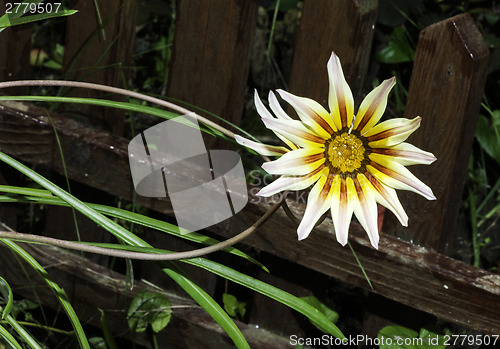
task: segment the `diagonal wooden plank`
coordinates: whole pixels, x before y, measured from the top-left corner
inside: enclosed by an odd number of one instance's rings
[[[455,323],[491,334],[500,334],[500,276],[471,266],[441,255],[431,250],[411,244],[382,233],[379,250],[374,250],[370,245],[365,233],[358,224],[352,223],[351,228],[351,241],[374,286],[374,292]],[[329,218],[313,232],[309,238],[301,242],[297,241],[296,227],[284,213],[280,210],[252,236],[245,240],[246,244],[327,275],[335,277],[360,287],[369,288],[349,249],[340,246],[331,232],[332,223]],[[67,162],[69,177],[123,198],[131,199],[132,189],[126,150],[127,141],[102,132],[88,129],[60,116],[53,115],[64,149],[74,148],[75,156]],[[0,150],[28,162],[38,161],[62,173],[55,146],[50,147],[46,139],[52,128],[39,109],[23,104],[8,105],[0,104]],[[246,208],[232,218],[230,226],[225,222],[219,226],[211,227],[213,231],[225,237],[233,236],[257,220],[272,203],[253,196]],[[140,203],[161,212],[171,213],[167,200],[150,200],[139,198]],[[304,213],[305,205],[291,202],[291,209],[299,218]],[[30,134],[18,133],[19,129],[31,130]],[[82,161],[77,154],[91,154]],[[41,148],[40,144],[44,145],[44,151],[34,155]],[[36,134],[46,134],[37,139]]]
[[[488,69],[489,50],[469,14],[463,14],[429,26],[420,34],[405,113],[406,117],[412,118],[418,115],[422,117],[421,127],[410,138],[409,142],[427,151],[432,152],[438,160],[430,166],[419,166],[409,169],[421,180],[432,188],[438,200],[428,201],[414,194],[401,193],[401,197],[405,204],[409,218],[409,228],[404,228],[396,224],[398,235],[413,237],[414,242],[443,253],[448,253],[454,235],[467,169],[468,161]]]

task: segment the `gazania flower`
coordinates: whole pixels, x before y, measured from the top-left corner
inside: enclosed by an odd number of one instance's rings
[[[255,104],[265,126],[284,142],[287,147],[266,145],[236,136],[237,142],[266,156],[281,156],[276,160],[261,165],[268,173],[281,176],[273,182],[259,191],[258,195],[267,197],[286,190],[301,190],[314,185],[309,193],[306,210],[297,231],[299,240],[306,239],[323,213],[330,209],[337,239],[343,245],[347,244],[349,226],[353,212],[366,231],[373,246],[378,249],[377,202],[394,212],[403,226],[407,226],[408,218],[397,196],[395,189],[409,190],[419,194],[430,200],[435,200],[432,190],[407,170],[405,166],[417,164],[429,164],[436,160],[433,154],[424,151],[404,141],[419,127],[421,118],[417,116],[413,119],[396,118],[378,123],[385,110],[389,93],[395,84],[394,77],[383,82],[366,96],[359,108],[358,113],[354,117],[354,103],[352,93],[344,77],[339,58],[333,52],[327,65],[329,80],[329,103],[330,113],[314,100],[296,96],[282,90],[277,90],[278,94],[294,108],[301,120],[294,120],[283,111],[273,91],[269,93],[269,105],[275,116],[270,113],[255,92]]]

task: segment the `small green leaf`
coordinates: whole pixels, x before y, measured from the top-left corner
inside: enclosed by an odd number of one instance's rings
[[[387,326],[381,329],[377,337],[380,341],[380,349],[411,349],[418,348],[414,345],[410,344],[410,341],[404,339],[413,338],[418,338],[418,333],[408,328],[401,326]],[[386,340],[390,337],[390,341]]]
[[[4,338],[2,339],[6,342],[5,343],[9,344],[11,348],[19,349],[23,349],[22,348],[18,342],[16,340],[4,327],[0,325],[0,338]]]
[[[496,110],[491,113],[492,121],[491,126],[488,120],[484,115],[479,115],[476,130],[476,136],[481,146],[487,154],[500,163],[500,110]]]
[[[140,291],[134,299],[131,304],[128,311],[128,323],[130,328],[137,333],[144,332],[149,324],[151,325],[154,332],[157,333],[166,327],[171,317],[172,312],[169,301],[163,294],[146,291]]]
[[[379,62],[383,63],[394,64],[406,62],[410,62],[414,60],[415,53],[415,49],[411,45],[406,35],[404,27],[396,27],[391,34],[388,41],[386,46],[376,54],[376,58]]]
[[[9,284],[7,282],[4,278],[0,277],[0,292],[2,296],[5,301],[6,305],[2,313],[2,319],[4,319],[10,314],[13,304],[13,294]]]
[[[43,66],[46,68],[57,70],[62,70],[62,64],[59,63],[53,60],[48,60],[47,62],[43,63]]]
[[[239,318],[243,318],[245,314],[246,310],[246,302],[239,302],[235,296],[230,294],[224,293],[223,296],[223,300],[224,308],[228,314],[232,317]]]
[[[102,337],[91,337],[93,338],[89,338],[89,343],[92,349],[108,349],[108,348],[105,341]]]

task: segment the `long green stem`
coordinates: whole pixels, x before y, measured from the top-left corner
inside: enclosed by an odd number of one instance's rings
[[[116,257],[143,260],[160,261],[186,259],[198,257],[220,250],[233,245],[249,236],[271,216],[281,205],[285,195],[282,195],[281,199],[276,203],[262,216],[251,226],[241,233],[231,238],[216,244],[202,248],[190,251],[161,254],[155,254],[117,250],[97,246],[87,245],[83,245],[79,243],[42,236],[20,233],[12,231],[0,231],[0,238],[13,239],[47,244],[64,248]]]
[[[0,82],[0,89],[4,88],[26,86],[57,86],[77,88],[83,88],[103,91],[105,92],[123,95],[153,103],[176,111],[194,119],[222,133],[229,137],[234,139],[235,133],[189,110],[177,105],[158,98],[153,97],[140,93],[119,88],[105,85],[73,81],[51,80],[22,80],[20,81]]]
[[[474,193],[470,189],[469,193],[470,209],[470,214],[472,233],[473,255],[473,266],[478,267],[479,269],[480,263],[480,248],[478,239],[477,220],[477,214],[478,212],[476,208],[476,198]]]

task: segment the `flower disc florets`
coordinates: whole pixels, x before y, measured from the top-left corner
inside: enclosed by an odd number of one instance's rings
[[[325,157],[328,161],[328,165],[333,175],[339,174],[345,178],[345,176],[355,177],[357,173],[365,171],[365,166],[369,161],[368,154],[369,156],[370,150],[364,137],[360,136],[358,132],[350,133],[346,130],[332,134],[332,137],[325,142]]]

